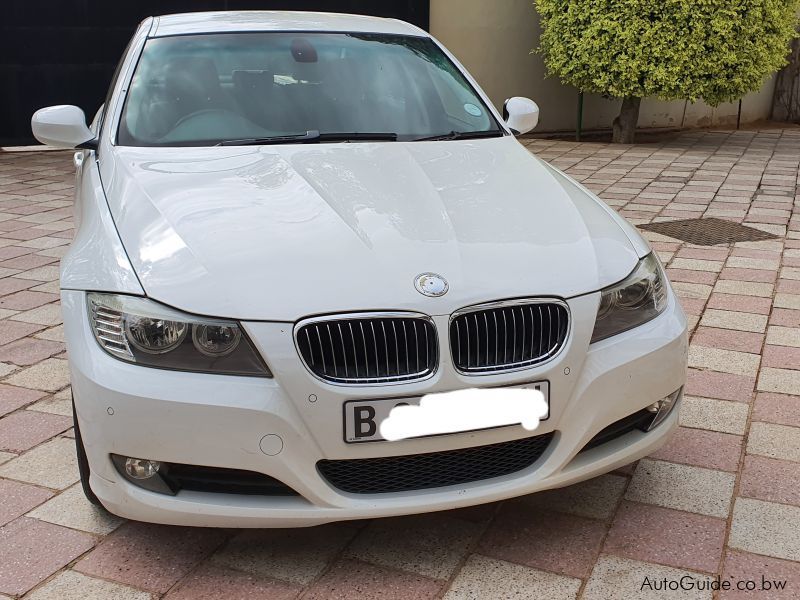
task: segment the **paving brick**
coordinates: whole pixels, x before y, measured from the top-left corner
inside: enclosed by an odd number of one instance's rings
[[[304,600],[348,600],[356,597],[363,600],[405,600],[412,598],[421,600],[437,598],[442,591],[443,583],[410,573],[371,565],[351,560],[338,561],[323,577],[312,585],[303,597]]]
[[[20,247],[21,246],[8,245],[10,246],[0,247],[0,261],[4,261],[28,254],[34,251],[30,248]]]
[[[774,307],[795,310],[800,310],[800,294],[791,294],[779,293],[775,295],[774,302]],[[12,306],[7,308],[13,308]]]
[[[532,511],[520,504],[511,503],[502,506],[495,520],[485,534],[478,547],[478,552],[487,556],[574,577],[585,577],[589,572],[605,535],[605,527],[601,521],[569,515],[543,511]]]
[[[800,463],[757,456],[746,456],[739,487],[739,495],[766,501],[800,506]]]
[[[766,338],[767,344],[783,346],[788,346],[796,348],[800,348],[800,330],[794,328],[771,325],[768,329]],[[800,363],[795,364],[800,368]]]
[[[57,281],[59,277],[59,270],[58,266],[47,265],[20,272],[15,275],[17,278],[33,280],[41,282],[52,281]],[[36,233],[30,237],[20,238],[18,239],[31,239],[31,237],[38,237],[41,233]],[[33,230],[27,230],[32,233],[33,233]]]
[[[800,397],[770,393],[757,393],[752,419],[756,421],[770,422],[797,427],[800,427]]]
[[[92,547],[95,539],[89,535],[47,523],[22,517],[0,528],[0,593],[15,595],[22,595]]]
[[[6,380],[8,384],[40,390],[54,392],[69,385],[69,371],[67,361],[55,358],[51,358],[27,368],[13,375]]]
[[[671,566],[709,572],[716,572],[721,558],[725,536],[726,522],[721,519],[626,501],[621,505],[603,546],[603,552],[628,558]]]
[[[716,248],[712,247],[702,248],[691,247],[685,246],[678,252],[677,256],[684,258],[688,258],[719,261],[725,261],[729,254],[729,248]],[[693,206],[705,206],[701,204]],[[671,206],[675,206],[674,202]]]
[[[773,271],[777,270],[780,261],[776,259],[771,260],[767,259],[751,258],[736,256],[730,256],[726,262],[726,266],[737,268],[758,269]]]
[[[0,383],[0,417],[6,414],[30,404],[45,396],[44,392],[6,385]]]
[[[309,584],[319,576],[352,538],[356,531],[356,525],[344,523],[306,529],[262,530],[245,531],[237,535],[212,557],[211,561],[218,565],[233,568],[264,577],[272,578],[302,585]]]
[[[482,530],[478,524],[446,516],[440,513],[426,515],[373,521],[355,538],[346,551],[346,556],[358,559],[362,561],[412,572],[436,579],[448,579],[462,561]]]
[[[546,598],[550,600],[571,600],[575,598],[582,582],[578,579],[570,578],[474,554],[468,560],[456,577],[448,591],[444,596],[444,600],[478,599],[487,598]]]
[[[685,269],[679,269],[671,266],[667,268],[667,273],[670,281],[679,281],[692,283],[711,284],[715,282],[717,277],[716,273],[710,272],[696,271]]]
[[[0,466],[0,477],[4,477],[55,489],[64,489],[78,480],[77,462],[75,456],[75,445],[73,440],[61,438],[56,438],[30,450]]]
[[[751,424],[747,447],[747,453],[796,461],[800,463],[800,428],[776,424],[755,422]]]
[[[746,600],[756,598],[769,598],[773,600],[794,600],[800,588],[800,563],[792,562],[733,550],[727,553],[721,579],[732,582],[731,589],[721,591],[719,596],[720,600]],[[746,587],[751,580],[757,588],[753,591],[737,590],[737,583],[741,582],[742,586]],[[777,590],[780,581],[786,581],[785,589]],[[769,588],[765,587],[768,582]]]
[[[10,318],[11,320],[50,326],[59,325],[62,321],[62,316],[60,304],[56,302],[47,304],[28,310],[19,313]]]
[[[296,598],[303,589],[299,586],[273,580],[259,578],[243,572],[209,565],[201,565],[201,567],[193,572],[177,586],[165,596],[165,600],[218,600],[222,598],[231,599],[287,600]]]
[[[709,369],[715,371],[753,377],[757,376],[760,359],[760,355],[715,348],[708,348],[692,344],[689,349],[689,366],[693,368]]]
[[[723,263],[720,261],[716,261],[696,259],[675,258],[671,264],[671,268],[688,270],[712,272],[717,273],[722,270]]]
[[[42,330],[44,326],[36,324],[5,320],[0,328],[0,346],[7,344],[24,337]]]
[[[743,402],[749,402],[752,397],[755,384],[755,378],[731,374],[697,370],[698,369],[688,369],[687,383],[685,389],[685,393],[696,396]]]
[[[0,297],[0,308],[21,311],[25,311],[59,300],[57,295],[27,290],[23,290],[15,293]]]
[[[47,500],[52,496],[52,492],[42,488],[13,481],[0,479],[0,523],[1,527],[19,517]]]
[[[705,311],[701,320],[701,325],[709,327],[715,327],[740,331],[747,331],[761,333],[765,331],[767,323],[767,316],[765,315],[732,311],[726,311],[711,309]]]
[[[711,294],[712,286],[704,284],[680,282],[673,282],[672,286],[677,295],[682,298],[689,298],[708,299]]]
[[[800,395],[800,370],[779,369],[768,367],[762,368],[759,376],[757,388],[759,391],[772,392],[793,395]]]
[[[764,283],[774,283],[776,279],[776,273],[772,271],[752,269],[748,269],[731,267],[724,267],[718,276],[722,280],[731,280],[747,282]]]
[[[688,576],[690,580],[706,579],[699,574],[680,569],[618,557],[603,555],[596,563],[582,595],[582,600],[662,600],[670,594],[678,594],[658,586],[665,581],[678,581]],[[698,590],[696,586],[692,589],[679,592],[681,600],[712,600],[712,592],[706,589]]]
[[[686,464],[725,471],[736,472],[738,468],[742,441],[742,437],[738,435],[680,427],[671,437],[665,446],[650,455],[654,459]]]
[[[31,269],[47,265],[55,261],[56,259],[49,257],[38,256],[34,254],[27,254],[18,257],[0,262],[1,267],[17,269]]]
[[[800,522],[800,507],[786,505],[745,498],[737,498],[734,508],[729,543],[730,547],[754,553],[800,562],[800,528],[787,525]]]
[[[75,565],[75,569],[82,573],[133,586],[155,593],[165,593],[224,541],[228,534],[225,530],[190,528],[182,528],[131,522],[125,524],[110,535],[94,550]]]
[[[800,366],[800,348],[786,346],[766,345],[763,350],[762,359],[762,366],[767,367],[771,367],[781,369],[794,369]]]
[[[52,281],[50,282],[43,282],[45,283],[38,282],[32,287],[29,289],[32,291],[43,292],[41,293],[58,294],[60,291],[60,285],[58,281]]]
[[[63,343],[37,339],[28,337],[16,341],[0,347],[0,361],[12,363],[21,366],[29,366],[60,353],[64,351],[65,347]]]
[[[153,596],[149,593],[126,586],[86,576],[74,571],[67,570],[59,574],[27,596],[27,600],[152,600]]]
[[[512,501],[521,503],[533,510],[550,510],[572,514],[585,517],[608,520],[612,517],[627,485],[626,477],[608,474],[569,486],[528,495]]]
[[[18,411],[0,419],[0,450],[10,451],[20,453],[33,447],[64,431],[72,426],[72,419],[62,416],[30,411]]]
[[[680,422],[681,426],[741,435],[745,433],[747,424],[748,408],[745,404],[730,401],[684,396],[680,411]],[[31,409],[35,409],[35,404]]]
[[[121,525],[123,520],[92,504],[86,498],[80,484],[76,484],[29,512],[28,516],[52,523],[100,535],[106,535]]]
[[[628,500],[712,516],[723,518],[727,517],[734,486],[734,475],[722,471],[647,459],[643,459],[639,463],[625,496]]]
[[[737,295],[726,293],[715,293],[710,296],[708,304],[708,308],[720,310],[743,312],[766,315],[770,313],[772,302],[770,297],[760,297],[745,295]]]

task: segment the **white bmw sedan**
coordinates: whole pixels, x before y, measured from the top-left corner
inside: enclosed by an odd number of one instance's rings
[[[89,126],[79,108],[59,105],[38,111],[31,122],[37,139],[53,146],[77,148],[76,236],[61,266],[61,296],[74,399],[76,444],[86,496],[117,515],[144,521],[198,526],[279,527],[452,509],[568,485],[628,464],[661,446],[675,427],[686,374],[687,322],[656,255],[636,230],[582,186],[527,151],[514,137],[535,127],[539,110],[531,100],[512,97],[501,116],[457,60],[426,32],[397,20],[309,13],[242,12],[172,15],[144,20],[123,56],[103,106]]]

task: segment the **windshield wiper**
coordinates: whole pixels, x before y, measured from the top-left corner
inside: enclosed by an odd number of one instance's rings
[[[331,132],[321,133],[316,130],[309,130],[304,134],[281,136],[224,140],[215,145],[220,146],[233,146],[305,143],[336,141],[365,141],[369,140],[384,141],[396,141],[398,137],[397,133],[385,132]]]
[[[319,134],[319,141],[369,141],[373,140],[378,141],[397,141],[398,137],[398,133],[386,132],[327,132]]]
[[[304,143],[317,141],[320,136],[320,131],[311,130],[303,134],[267,137],[234,139],[221,141],[216,144],[218,146],[234,146],[280,144],[287,143]]]
[[[465,132],[449,131],[451,132],[431,136],[416,138],[411,141],[427,141],[450,140],[471,139],[495,137],[500,137],[504,134],[499,130],[489,130],[487,131],[479,131]]]

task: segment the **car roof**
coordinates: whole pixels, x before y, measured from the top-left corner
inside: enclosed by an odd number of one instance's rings
[[[285,11],[219,11],[217,12],[198,12],[164,15],[156,18],[149,37],[156,37],[191,34],[231,32],[274,31],[354,32],[417,35],[428,35],[425,31],[401,20],[359,15],[317,12]]]

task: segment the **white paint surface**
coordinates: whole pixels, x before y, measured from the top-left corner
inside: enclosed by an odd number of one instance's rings
[[[381,435],[388,440],[393,441],[415,437],[451,433],[518,424],[531,432],[537,428],[541,418],[547,414],[548,406],[541,391],[533,389],[472,389],[429,394],[423,397],[419,405],[404,405],[393,408],[389,417],[380,424]]]

